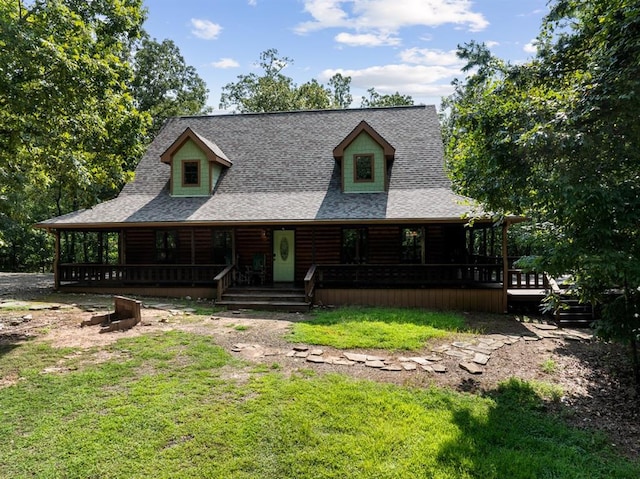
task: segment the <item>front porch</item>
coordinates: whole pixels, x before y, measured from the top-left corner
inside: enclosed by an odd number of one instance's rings
[[[63,264],[58,267],[59,290],[71,292],[108,292],[116,294],[139,294],[155,296],[188,296],[214,299],[224,306],[238,308],[303,310],[312,305],[360,305],[451,309],[500,313],[505,311],[505,292],[502,268],[496,264],[404,265],[311,265],[302,283],[240,282],[236,265],[112,265]],[[509,269],[507,280],[507,308],[521,304],[525,298],[529,301],[542,298],[548,284],[543,274],[526,273],[516,269]]]
[[[187,296],[216,299],[220,303],[231,288],[252,286],[271,287],[287,282],[304,291],[305,304],[344,305],[380,305],[501,312],[507,311],[508,302],[520,297],[526,291],[536,294],[548,287],[543,275],[528,274],[512,268],[513,259],[503,260],[506,249],[504,230],[486,224],[473,227],[448,223],[417,225],[302,226],[273,228],[257,227],[227,228],[202,227],[147,229],[135,228],[117,231],[57,231],[56,287],[63,291],[108,292],[118,294],[142,294],[160,296]]]

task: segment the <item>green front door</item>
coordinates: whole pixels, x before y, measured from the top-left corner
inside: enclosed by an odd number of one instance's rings
[[[293,282],[295,269],[295,234],[293,230],[274,230],[273,239],[273,282]]]

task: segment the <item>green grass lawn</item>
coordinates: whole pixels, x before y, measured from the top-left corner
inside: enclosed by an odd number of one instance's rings
[[[440,312],[416,309],[359,308],[358,307],[316,311],[312,320],[296,323],[287,339],[292,342],[332,346],[338,348],[378,348],[394,350],[409,350],[421,348],[428,339],[445,337],[464,329],[465,323],[463,315],[455,312]]]
[[[640,478],[640,465],[615,456],[603,436],[571,429],[556,417],[544,414],[535,386],[511,379],[486,398],[438,389],[415,389],[352,379],[338,375],[317,375],[305,370],[292,377],[284,377],[275,366],[258,368],[234,360],[207,337],[176,332],[120,340],[101,352],[111,354],[110,362],[95,362],[95,350],[54,349],[34,343],[0,347],[0,377],[23,378],[0,390],[0,478],[20,478],[342,478]],[[65,372],[43,373],[53,367],[62,368]]]

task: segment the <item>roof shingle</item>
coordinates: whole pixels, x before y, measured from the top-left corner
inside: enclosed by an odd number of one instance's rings
[[[177,222],[247,223],[376,220],[427,220],[459,219],[468,209],[452,191],[444,170],[443,149],[438,120],[434,106],[306,111],[280,113],[227,115],[173,118],[168,121],[148,148],[137,168],[134,181],[126,185],[117,198],[89,209],[75,212],[45,221],[40,225],[48,227]],[[232,163],[221,179],[214,195],[204,198],[171,197],[168,192],[170,166],[160,162],[160,156],[188,127],[227,156]],[[341,193],[340,168],[333,156],[333,150],[363,120],[396,149],[387,193]]]

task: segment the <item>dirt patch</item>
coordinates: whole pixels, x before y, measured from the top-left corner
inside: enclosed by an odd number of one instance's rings
[[[578,331],[576,336],[546,337],[524,341],[523,336],[531,336],[531,325],[512,315],[466,314],[468,324],[477,334],[465,334],[455,338],[429,342],[423,350],[410,352],[411,356],[430,356],[436,350],[457,341],[469,343],[497,335],[505,335],[521,339],[493,351],[481,374],[471,374],[460,367],[460,358],[443,355],[440,363],[446,367],[447,373],[427,372],[420,368],[393,371],[356,364],[348,365],[325,362],[318,363],[293,355],[293,345],[283,339],[295,323],[309,319],[308,315],[297,313],[242,311],[218,313],[203,316],[195,315],[190,309],[169,304],[169,299],[144,299],[141,323],[128,331],[100,334],[97,326],[80,327],[81,322],[96,314],[109,312],[113,307],[111,295],[53,295],[51,276],[11,275],[0,272],[0,344],[18,344],[24,340],[46,341],[55,346],[81,349],[98,348],[86,361],[100,362],[119,359],[100,348],[124,337],[133,337],[163,331],[178,330],[208,336],[233,355],[289,374],[311,370],[320,374],[333,372],[350,375],[354,378],[393,383],[414,387],[440,386],[475,394],[489,394],[500,382],[512,377],[541,381],[559,386],[564,392],[561,401],[547,405],[574,426],[604,431],[618,450],[629,457],[640,457],[640,415],[629,363],[621,346],[586,339],[585,331]],[[396,359],[408,352],[354,349],[353,353]],[[321,346],[324,358],[339,358],[345,351]],[[2,375],[0,370],[0,388],[16,384],[21,378]],[[528,318],[535,323],[540,318]]]

